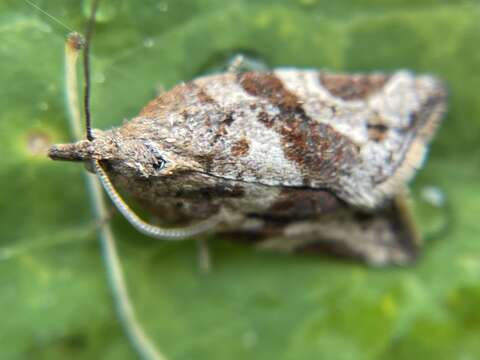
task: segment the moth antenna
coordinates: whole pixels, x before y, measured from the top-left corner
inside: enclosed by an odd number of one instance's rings
[[[91,124],[90,101],[90,91],[91,87],[90,70],[90,49],[91,39],[93,34],[97,10],[98,8],[99,0],[94,0],[92,6],[91,14],[85,31],[85,43],[83,55],[84,83],[84,108],[86,131],[86,136],[89,141],[92,141],[94,138],[92,133]]]
[[[221,213],[219,214],[200,222],[187,227],[165,229],[148,223],[143,220],[128,206],[115,189],[109,178],[107,173],[103,169],[97,160],[92,160],[93,166],[104,189],[117,209],[135,229],[144,235],[163,240],[182,240],[205,232],[211,229],[220,223],[222,219]]]

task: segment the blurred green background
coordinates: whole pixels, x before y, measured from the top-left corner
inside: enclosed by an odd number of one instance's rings
[[[233,53],[246,53],[271,67],[286,65],[348,71],[390,70],[404,68],[436,74],[446,80],[451,91],[449,113],[431,149],[430,159],[412,185],[417,219],[428,241],[418,265],[403,269],[374,269],[330,258],[296,257],[261,252],[219,241],[213,243],[213,272],[207,276],[199,275],[193,243],[163,244],[139,235],[117,216],[112,220],[130,289],[140,320],[169,359],[413,359],[480,359],[480,188],[480,100],[480,5],[479,1],[442,0],[262,0],[102,0],[93,47],[93,119],[95,127],[107,128],[135,115],[162,85],[165,89],[223,65]],[[128,359],[135,358],[115,318],[82,174],[83,165],[51,162],[43,154],[49,144],[69,141],[63,94],[63,47],[67,31],[23,1],[3,0],[0,4],[0,320],[0,358],[5,359]],[[75,30],[83,31],[90,1],[36,0],[37,4]]]

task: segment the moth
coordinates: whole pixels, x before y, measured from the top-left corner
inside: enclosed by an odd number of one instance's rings
[[[235,67],[226,72],[202,77],[178,85],[149,102],[136,117],[119,127],[108,130],[87,130],[87,139],[73,143],[53,145],[48,153],[51,159],[85,162],[98,176],[119,211],[138,229],[146,234],[165,239],[195,238],[206,233],[217,233],[219,238],[229,238],[265,249],[314,254],[330,253],[360,260],[373,265],[406,264],[415,259],[419,249],[419,239],[405,200],[407,184],[422,165],[430,142],[446,109],[447,92],[442,82],[434,76],[414,74],[404,70],[391,73],[345,74],[321,70],[282,68],[264,72],[242,71]],[[147,223],[138,217],[122,199],[118,191],[160,219],[161,227]]]

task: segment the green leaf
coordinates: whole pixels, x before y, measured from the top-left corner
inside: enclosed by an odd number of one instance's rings
[[[116,215],[113,225],[133,300],[142,323],[165,354],[172,359],[319,359],[474,359],[480,357],[480,281],[480,221],[480,165],[480,103],[477,96],[480,85],[480,5],[477,1],[401,0],[336,1],[320,0],[194,0],[102,1],[93,47],[93,110],[95,127],[107,128],[135,115],[155,94],[159,86],[167,88],[224,64],[233,53],[247,53],[270,66],[318,67],[349,71],[407,69],[435,74],[445,79],[451,91],[449,113],[431,150],[430,159],[413,184],[418,221],[428,241],[418,265],[402,269],[374,269],[333,259],[276,255],[217,241],[213,242],[213,272],[207,276],[199,275],[193,243],[163,244],[139,235]],[[1,146],[0,239],[0,358],[78,358],[127,359],[134,357],[114,315],[82,173],[82,165],[52,162],[43,155],[48,144],[69,141],[63,89],[63,48],[67,30],[25,2],[9,0],[0,3],[0,142]],[[43,9],[74,29],[82,30],[89,3],[36,0]],[[445,197],[443,206],[433,206],[426,201],[431,190]]]

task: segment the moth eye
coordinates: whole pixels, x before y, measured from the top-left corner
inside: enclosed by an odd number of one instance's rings
[[[152,165],[155,170],[161,170],[165,167],[167,162],[161,155],[160,151],[155,144],[151,143],[152,142],[148,142],[144,144],[146,145],[146,146],[153,156],[154,160]]]
[[[165,160],[160,156],[156,155],[155,157],[156,161],[153,165],[153,168],[156,170],[162,170],[166,165],[166,160]]]

